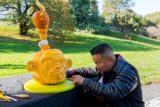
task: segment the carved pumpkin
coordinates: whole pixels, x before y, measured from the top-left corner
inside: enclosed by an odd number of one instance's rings
[[[63,52],[57,49],[50,49],[50,47],[47,40],[47,34],[49,22],[49,17],[45,10],[44,6],[41,4],[40,4],[38,0],[36,0],[37,6],[39,7],[40,11],[35,12],[32,17],[32,20],[35,26],[38,30],[39,35],[41,40],[39,43],[40,48],[41,46],[41,51],[40,51],[37,53],[35,55],[32,60],[27,63],[27,70],[31,72],[32,72],[33,79],[42,84],[57,84],[64,81],[64,80],[66,76],[66,70],[71,67],[72,63],[73,62],[69,59],[65,59]]]
[[[66,70],[71,67],[72,63],[73,62],[69,59],[65,59],[64,55],[63,55],[62,51],[61,51],[57,49],[50,49],[48,50],[44,50],[40,51],[37,53],[35,55],[32,60],[27,63],[27,70],[32,72],[32,75],[34,79],[35,80],[40,83],[43,84],[56,84],[64,81],[64,80],[66,76]]]

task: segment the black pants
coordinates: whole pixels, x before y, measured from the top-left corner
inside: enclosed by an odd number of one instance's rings
[[[88,91],[86,91],[80,86],[78,86],[76,87],[78,99],[80,105],[78,106],[83,107],[105,107],[104,101],[101,100],[96,96],[92,94]]]

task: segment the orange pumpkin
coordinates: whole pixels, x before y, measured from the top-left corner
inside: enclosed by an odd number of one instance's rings
[[[38,29],[38,33],[41,34],[47,34],[48,32],[48,28],[44,29]]]
[[[32,72],[33,79],[42,84],[48,85],[46,84],[57,84],[63,82],[66,76],[66,70],[72,66],[72,61],[70,59],[66,59],[64,56],[63,52],[57,49],[50,49],[46,50],[42,50],[36,53],[32,60],[27,63],[27,70],[31,72]]]
[[[34,24],[36,28],[41,29],[47,29],[49,25],[49,18],[48,14],[44,11],[40,10],[40,11],[35,12],[32,17],[33,24]],[[42,30],[42,32],[43,32],[43,31]],[[46,31],[45,30],[45,32],[46,32]]]

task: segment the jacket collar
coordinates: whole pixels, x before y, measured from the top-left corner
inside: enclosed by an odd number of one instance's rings
[[[117,73],[121,72],[120,71],[126,63],[125,59],[119,54],[114,55],[116,56],[117,60],[115,66],[113,67],[113,71]]]

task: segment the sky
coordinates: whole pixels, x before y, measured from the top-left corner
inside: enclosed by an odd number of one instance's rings
[[[137,13],[144,16],[145,15],[149,13],[156,12],[156,11],[160,11],[160,0],[134,0],[135,2],[135,3],[134,7],[130,8],[132,9]],[[102,0],[96,0],[99,2],[99,7],[101,13]]]

